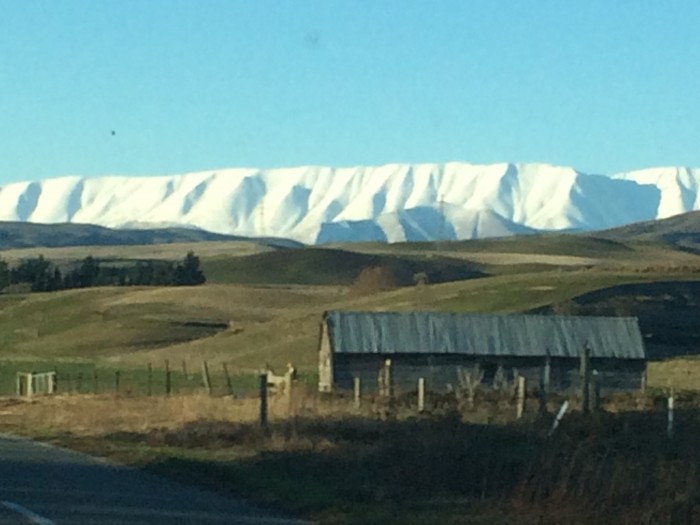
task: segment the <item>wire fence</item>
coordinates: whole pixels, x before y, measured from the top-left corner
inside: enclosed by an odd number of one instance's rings
[[[26,393],[26,386],[18,387],[18,377],[28,375],[40,377],[48,373],[56,374],[52,392],[59,395],[102,394],[113,393],[128,396],[162,396],[204,392],[214,396],[246,396],[255,391],[257,384],[257,371],[237,369],[232,363],[222,363],[210,364],[205,361],[189,361],[149,363],[140,367],[129,367],[107,366],[84,362],[0,362],[0,396],[13,396]],[[36,395],[46,389],[33,389]]]

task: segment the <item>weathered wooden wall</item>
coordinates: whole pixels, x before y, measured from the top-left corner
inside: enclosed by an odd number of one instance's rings
[[[546,358],[500,357],[491,359],[456,355],[400,354],[387,356],[376,354],[334,354],[331,360],[333,389],[353,390],[353,378],[359,377],[363,393],[376,392],[379,371],[388,356],[391,360],[393,385],[399,391],[415,391],[419,377],[425,378],[427,391],[444,392],[459,386],[458,368],[473,369],[477,364],[485,371],[483,385],[491,386],[498,367],[502,367],[508,380],[512,382],[517,374],[524,376],[530,388],[541,386],[545,372]],[[642,386],[646,363],[642,360],[593,359],[591,365],[603,392],[614,390],[636,390]],[[552,358],[550,362],[549,392],[564,392],[577,390],[580,386],[579,359]]]

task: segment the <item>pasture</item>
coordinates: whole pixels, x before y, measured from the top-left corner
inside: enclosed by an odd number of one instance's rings
[[[541,236],[467,243],[348,245],[341,248],[278,250],[249,243],[205,243],[144,247],[67,248],[3,252],[8,262],[32,254],[67,262],[91,255],[115,261],[152,258],[177,259],[191,249],[200,256],[208,283],[194,287],[117,287],[0,295],[0,395],[11,395],[16,371],[58,371],[59,396],[28,401],[7,397],[0,399],[0,429],[45,439],[174,476],[191,478],[330,523],[655,523],[669,512],[677,523],[694,523],[698,496],[689,481],[700,466],[691,444],[699,424],[695,391],[700,390],[700,360],[693,353],[700,343],[693,316],[700,301],[700,257],[659,242],[630,243],[585,237]],[[636,399],[607,399],[604,412],[584,419],[574,412],[566,417],[553,443],[543,437],[561,400],[555,400],[544,418],[531,408],[524,423],[488,411],[466,412],[447,406],[420,416],[408,409],[388,422],[379,420],[368,399],[367,412],[358,413],[346,398],[321,398],[314,393],[320,318],[329,309],[368,310],[431,310],[457,312],[549,312],[579,315],[635,315],[656,357],[648,366],[646,395]],[[300,372],[299,389],[307,400],[294,410],[273,408],[269,432],[262,433],[256,422],[256,374],[266,364],[281,372],[290,361]],[[404,280],[378,289],[357,285],[358,276],[366,266],[390,266],[398,274],[454,275],[460,267],[469,277],[441,282]],[[665,441],[662,403],[671,388],[681,393],[678,432],[674,442]],[[206,361],[215,390],[205,396],[201,369]],[[624,451],[626,447],[645,455],[643,463]],[[512,398],[499,405],[512,416]],[[224,366],[234,387],[235,400],[227,386]]]

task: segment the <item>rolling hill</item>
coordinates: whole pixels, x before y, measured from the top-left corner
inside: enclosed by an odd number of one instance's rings
[[[650,242],[663,243],[676,248],[694,253],[700,254],[700,212],[694,211],[659,220],[641,222],[595,233],[599,237],[605,239],[615,239],[626,242]]]
[[[372,255],[337,249],[313,248],[306,248],[298,250],[274,251],[234,258],[214,258],[205,260],[203,268],[209,282],[234,284],[282,284],[305,285],[333,285],[337,286],[350,285],[365,268],[381,267],[390,272],[396,284],[401,286],[414,285],[417,274],[422,273],[429,283],[437,283],[464,280],[486,276],[476,265],[466,261],[447,257],[425,257],[390,255]]]
[[[115,229],[89,224],[62,223],[58,224],[41,224],[25,222],[5,222],[0,222],[0,249],[40,247],[97,246],[116,246],[145,245],[213,241],[249,241],[273,247],[299,247],[300,243],[283,239],[263,238],[247,238],[239,236],[219,234],[205,231],[200,229],[179,227],[146,229]]]

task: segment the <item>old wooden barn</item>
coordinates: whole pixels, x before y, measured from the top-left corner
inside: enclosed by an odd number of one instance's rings
[[[644,386],[647,356],[636,318],[526,315],[456,314],[432,312],[367,312],[329,311],[323,315],[319,348],[319,389],[324,392],[352,388],[354,378],[360,378],[363,392],[376,391],[378,374],[386,359],[391,359],[392,379],[395,388],[406,391],[415,390],[418,378],[424,378],[430,390],[445,391],[458,384],[458,370],[479,368],[484,371],[484,384],[491,384],[497,374],[511,378],[516,374],[524,376],[529,385],[539,385],[549,391],[565,391],[579,387],[580,354],[586,349],[594,375],[603,390],[626,390],[637,389]]]

